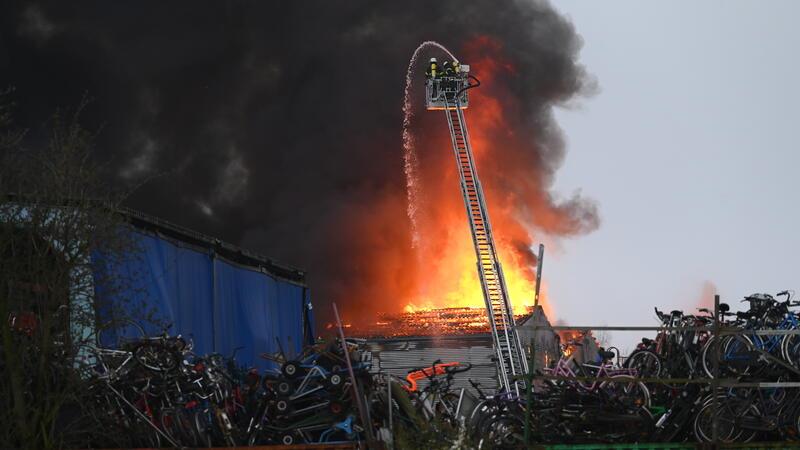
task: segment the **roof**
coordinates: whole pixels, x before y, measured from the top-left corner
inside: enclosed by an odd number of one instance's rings
[[[112,208],[124,216],[127,222],[138,229],[145,230],[204,249],[237,264],[252,267],[306,287],[306,271],[275,260],[201,233],[127,207],[113,206]],[[11,192],[3,195],[3,201],[19,204],[32,203],[37,199]],[[63,206],[69,206],[70,201],[64,200]]]
[[[305,270],[294,267],[218,239],[153,216],[129,208],[121,207],[120,211],[130,224],[136,228],[146,230],[205,249],[228,260],[239,264],[258,268],[272,274],[302,285],[306,285],[306,274]]]

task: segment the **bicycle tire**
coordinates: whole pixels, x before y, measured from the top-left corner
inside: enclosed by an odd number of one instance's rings
[[[625,362],[624,367],[637,370],[638,377],[645,378],[660,378],[663,370],[663,365],[660,357],[655,353],[649,350],[638,350],[629,355]]]
[[[523,435],[522,430],[524,427],[524,420],[512,414],[500,414],[492,418],[494,419],[488,426],[487,433],[483,435],[489,439],[492,448],[497,449],[515,449],[520,447],[524,442],[520,439]]]
[[[714,373],[713,362],[708,354],[709,351],[715,343],[720,342],[716,336],[709,339],[706,343],[701,353],[701,365],[706,375],[710,378],[714,378]],[[721,354],[723,359],[719,363],[720,376],[724,376],[729,372],[738,375],[744,375],[748,373],[749,368],[743,370],[733,370],[729,365],[725,363],[724,356],[725,352],[730,344],[731,339],[737,336],[727,336],[721,341],[722,347],[723,345]],[[746,346],[751,348],[755,348],[751,340],[745,335],[741,335],[737,337],[743,338]]]
[[[448,392],[440,397],[435,409],[435,412],[439,419],[443,420],[453,425],[457,425],[457,418],[455,414],[459,399],[459,395],[453,392]]]
[[[149,422],[145,422],[142,418],[136,417],[132,428],[134,431],[135,440],[139,445],[140,447],[151,448],[161,448],[161,435],[154,429],[155,425]]]
[[[169,408],[162,410],[160,416],[160,422],[162,430],[171,438],[180,444],[192,447],[197,447],[199,443],[192,423],[185,411],[179,408]]]
[[[207,416],[204,411],[200,410],[195,412],[194,417],[194,423],[200,445],[209,448],[213,447],[213,439],[211,433],[209,429],[210,425],[208,422]]]
[[[740,351],[749,352],[754,350],[757,348],[763,348],[763,342],[758,335],[749,336],[747,335],[732,335],[727,337],[724,349],[727,354],[734,345],[735,351],[742,352]],[[744,369],[740,369],[734,366],[728,365],[728,370],[735,375],[739,376],[750,375],[756,375],[764,367],[759,365],[749,364]],[[741,349],[742,345],[744,349]]]
[[[651,398],[649,390],[645,384],[628,375],[614,375],[609,378],[620,380],[628,380],[627,383],[616,381],[605,381],[600,384],[599,388],[618,396],[618,398],[622,398],[629,397],[633,403],[631,406],[648,409],[651,405]]]
[[[800,336],[796,335],[787,335],[782,339],[781,346],[781,355],[784,360],[785,361],[795,367],[800,367]]]
[[[103,348],[104,346],[101,340],[102,333],[110,330],[123,330],[132,331],[133,336],[129,338],[120,335],[120,333],[116,333],[116,341],[114,344],[114,348],[121,348],[124,341],[128,341],[143,340],[146,336],[144,329],[140,324],[131,319],[121,319],[114,321],[108,322],[102,325],[98,325],[95,330],[94,337],[94,344],[99,348]]]
[[[800,436],[800,406],[796,407],[793,413],[793,418],[791,424],[793,425],[793,429],[791,432],[795,439],[799,436]]]
[[[724,444],[729,444],[739,442],[749,442],[753,440],[756,434],[755,430],[750,430],[751,436],[744,440],[740,437],[746,432],[735,424],[735,419],[726,403],[730,401],[730,397],[722,395],[717,397],[718,405],[718,413],[729,414],[725,419],[717,419],[719,425],[720,421],[724,426],[722,430],[722,435],[718,436],[718,441]],[[714,396],[710,396],[705,400],[703,405],[697,413],[693,422],[693,431],[696,439],[700,442],[713,442],[713,420]],[[755,405],[751,405],[747,408],[755,408],[756,412],[758,411]],[[720,430],[718,425],[718,435]]]

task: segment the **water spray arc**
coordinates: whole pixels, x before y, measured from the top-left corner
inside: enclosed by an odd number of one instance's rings
[[[412,248],[417,248],[420,240],[416,214],[420,189],[418,162],[414,145],[414,138],[409,129],[413,113],[412,108],[411,89],[413,82],[414,68],[422,52],[430,48],[434,48],[444,52],[451,60],[458,61],[455,57],[447,48],[435,41],[425,41],[418,46],[413,53],[408,65],[405,80],[403,112],[402,138],[404,153],[404,169],[406,180],[407,206],[407,215],[411,223],[412,237]]]

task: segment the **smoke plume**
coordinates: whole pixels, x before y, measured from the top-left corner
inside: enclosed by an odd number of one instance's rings
[[[407,60],[420,42],[434,39],[450,48],[484,83],[473,95],[467,117],[504,266],[520,267],[520,283],[529,283],[536,259],[529,249],[537,233],[567,237],[591,231],[599,225],[595,206],[580,196],[559,201],[550,189],[566,152],[562,134],[553,117],[553,107],[592,91],[596,85],[578,60],[581,41],[570,22],[543,1],[464,2],[455,0],[439,1],[373,2],[364,0],[343,2],[106,2],[6,2],[0,13],[0,86],[16,86],[17,122],[32,125],[31,140],[41,131],[37,126],[57,107],[75,105],[86,92],[94,101],[84,114],[88,127],[101,127],[97,150],[120,184],[133,186],[146,181],[129,200],[130,206],[306,269],[318,312],[326,316],[328,303],[335,300],[349,317],[400,308],[411,301],[445,292],[431,284],[471,283],[462,267],[447,266],[472,248],[443,116],[421,110],[418,90],[414,125],[421,176],[422,250],[412,250],[401,139],[403,87]],[[474,277],[474,256],[464,263]]]

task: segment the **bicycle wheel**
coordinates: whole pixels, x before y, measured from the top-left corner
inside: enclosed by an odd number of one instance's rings
[[[610,397],[619,400],[627,407],[632,409],[647,408],[651,407],[650,392],[644,383],[638,381],[634,378],[626,375],[616,375],[611,377],[615,381],[605,381],[601,383],[599,388],[607,392]]]
[[[479,444],[479,448],[506,449],[514,449],[519,448],[524,445],[522,438],[524,434],[524,423],[523,419],[511,414],[506,413],[496,415],[492,417],[486,427],[487,433],[483,434],[484,437]],[[483,444],[489,444],[485,448]]]
[[[209,448],[213,447],[213,440],[211,428],[212,425],[209,420],[207,411],[196,411],[194,418],[194,423],[196,434],[199,440],[200,446],[204,446]]]
[[[503,413],[503,409],[500,404],[498,404],[496,400],[485,400],[483,404],[479,406],[470,418],[467,429],[471,430],[476,439],[487,436],[490,430],[490,428],[495,418]]]
[[[159,421],[161,429],[173,440],[182,445],[186,444],[181,438],[177,419],[175,416],[175,411],[171,408],[164,408],[159,415]]]
[[[723,377],[730,374],[741,376],[747,374],[755,361],[754,361],[750,355],[756,348],[752,341],[748,336],[742,335],[724,336],[720,341],[717,337],[713,337],[708,340],[702,351],[701,357],[702,367],[704,371],[709,378],[714,378],[714,362],[717,357],[717,352],[719,352],[719,375]]]
[[[701,352],[701,366],[705,374],[710,378],[714,378],[714,360],[716,357],[718,345],[718,341],[717,337],[712,337],[708,339]],[[722,368],[722,362],[720,357],[719,367]]]
[[[763,344],[759,336],[755,335],[751,336],[743,335],[734,335],[725,337],[723,346],[727,370],[731,373],[738,376],[748,375],[754,375],[764,368],[756,355],[756,349],[763,349]]]
[[[441,396],[435,406],[435,412],[438,418],[454,425],[457,425],[457,419],[455,414],[459,399],[459,395],[452,392],[448,392]]]
[[[136,417],[134,420],[132,430],[134,431],[135,441],[140,447],[153,448],[160,448],[161,444],[161,436],[155,429],[156,425],[143,419]]]
[[[648,350],[638,350],[629,355],[625,362],[624,367],[631,369],[636,369],[638,376],[642,378],[660,378],[662,371],[662,365],[661,358],[653,352]]]
[[[160,421],[162,430],[171,438],[181,444],[196,448],[200,443],[192,421],[185,411],[181,408],[168,408],[161,411]]]
[[[800,439],[800,404],[795,409],[792,414],[792,418],[790,427],[783,434],[784,438],[788,440],[796,441]]]
[[[713,428],[715,420],[717,424],[718,441],[725,444],[740,442],[750,442],[756,437],[756,431],[742,428],[737,423],[744,414],[759,416],[759,412],[755,405],[742,403],[727,396],[717,396],[716,416],[714,412],[714,404],[713,397],[709,396],[695,418],[694,423],[694,434],[699,442],[713,442]]]
[[[795,367],[800,367],[800,335],[785,335],[781,344],[781,355],[784,360]]]
[[[117,320],[112,320],[104,324],[98,325],[94,334],[94,344],[100,348],[109,347],[118,349],[123,347],[125,343],[140,341],[146,337],[146,333],[141,325],[130,319],[121,319]]]

